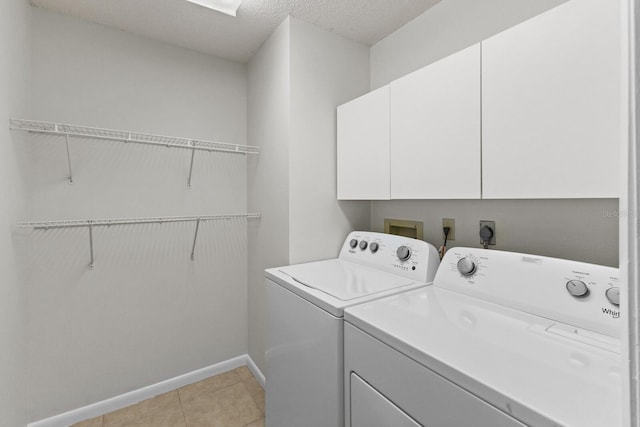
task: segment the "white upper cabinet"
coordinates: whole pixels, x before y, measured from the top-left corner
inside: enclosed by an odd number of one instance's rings
[[[447,57],[395,81],[390,84],[391,160],[391,199],[477,199],[481,197],[480,144],[481,133],[480,66],[480,45],[478,44]]]
[[[385,86],[340,106],[337,109],[337,198],[343,200],[353,199],[376,200],[389,199],[390,195],[389,149],[389,86]]]
[[[619,167],[622,136],[622,81],[621,20],[618,0],[572,0],[549,11],[482,42],[482,170],[484,198],[599,198],[619,196]]]

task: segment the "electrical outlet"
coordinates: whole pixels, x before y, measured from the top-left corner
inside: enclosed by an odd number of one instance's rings
[[[488,242],[489,245],[496,245],[496,230],[495,221],[485,220],[480,220],[479,223],[479,229],[482,234],[482,229],[486,226],[490,228],[492,232],[492,234]],[[480,244],[484,243],[481,238]]]
[[[447,240],[450,241],[455,240],[455,219],[451,218],[443,218],[442,221],[442,227],[449,227],[450,229]],[[442,236],[443,242],[445,238],[445,237],[443,231]]]

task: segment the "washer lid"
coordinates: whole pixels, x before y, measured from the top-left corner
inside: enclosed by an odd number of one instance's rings
[[[338,259],[320,261],[283,267],[277,270],[291,278],[297,283],[309,288],[314,289],[343,301],[347,301],[365,296],[383,292],[397,288],[414,284],[413,280],[389,274],[369,267]]]

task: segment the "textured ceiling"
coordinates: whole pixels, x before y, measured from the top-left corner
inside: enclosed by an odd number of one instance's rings
[[[238,11],[238,17],[228,16],[182,0],[30,0],[34,6],[46,8],[98,23],[194,50],[240,62],[247,62],[277,26],[289,15],[367,45],[371,46],[441,0],[244,0]]]

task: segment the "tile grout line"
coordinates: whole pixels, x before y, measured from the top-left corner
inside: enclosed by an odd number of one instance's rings
[[[260,419],[265,417],[265,415],[259,404],[253,395],[249,390],[249,386],[248,388],[246,384],[243,379],[243,384],[247,390],[248,393],[251,398],[258,409],[261,415],[255,419],[246,424],[245,427],[255,422]]]
[[[188,427],[186,418],[185,411],[184,407],[182,403],[182,399],[180,394],[179,387],[176,391],[178,396],[178,399],[184,422],[185,427]]]
[[[253,401],[256,406],[259,410],[262,415],[259,417],[246,424],[245,427],[249,426],[251,424],[261,419],[264,419],[266,415],[260,404],[252,392],[250,391],[251,389],[244,378],[240,377],[243,384],[247,390]],[[251,377],[259,384],[259,383],[257,379],[251,372]],[[261,385],[260,388],[262,389]]]

